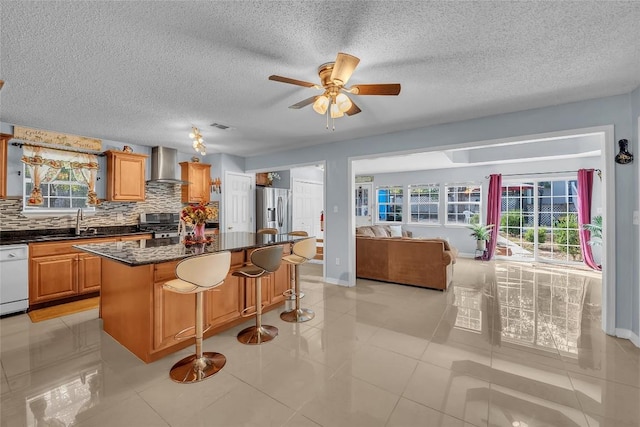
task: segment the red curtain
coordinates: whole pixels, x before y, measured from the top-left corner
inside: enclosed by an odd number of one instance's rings
[[[499,232],[501,212],[502,174],[491,174],[490,178],[488,195],[487,214],[486,225],[493,225],[491,232],[491,237],[487,244],[487,248],[484,257],[485,260],[489,260],[493,258],[496,249]]]
[[[577,200],[578,208],[578,218],[580,247],[583,259],[586,265],[595,270],[601,271],[601,266],[594,261],[591,247],[588,242],[590,241],[591,235],[590,231],[584,229],[582,225],[591,223],[591,209],[592,197],[593,179],[594,169],[580,169],[578,172],[577,186],[578,194]]]

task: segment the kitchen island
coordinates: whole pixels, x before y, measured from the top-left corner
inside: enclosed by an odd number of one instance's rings
[[[206,338],[245,321],[241,314],[245,308],[254,306],[254,281],[231,275],[234,270],[249,263],[251,252],[260,246],[283,245],[283,255],[290,253],[292,243],[302,238],[288,235],[268,235],[240,232],[215,234],[207,243],[185,245],[176,238],[75,245],[77,249],[100,256],[102,260],[102,283],[100,299],[100,313],[105,331],[143,361],[149,363],[193,344],[193,338],[178,340],[174,336],[179,332],[195,325],[195,295],[169,292],[163,289],[163,284],[175,278],[175,267],[182,260],[195,255],[225,251],[231,251],[231,269],[223,284],[212,290],[205,292],[205,320],[210,329],[204,334]],[[266,312],[283,304],[285,300],[283,292],[289,288],[290,274],[288,266],[283,263],[278,271],[262,279],[262,303]]]

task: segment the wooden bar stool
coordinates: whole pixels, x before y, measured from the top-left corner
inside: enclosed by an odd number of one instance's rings
[[[203,292],[221,286],[229,271],[231,259],[231,252],[221,252],[188,258],[180,262],[176,267],[176,274],[178,278],[167,282],[163,285],[163,289],[180,294],[190,294],[195,293],[196,298],[195,319],[195,334],[188,336],[181,335],[192,328],[188,328],[176,334],[176,339],[195,337],[196,350],[194,354],[186,357],[174,364],[170,371],[171,380],[181,383],[192,383],[201,381],[217,373],[227,363],[224,355],[214,352],[202,352],[202,343],[204,331]]]
[[[291,271],[290,278],[290,284],[289,289],[282,293],[286,300],[294,301],[296,297],[295,286],[295,273],[293,269],[293,265],[290,266]],[[308,233],[302,230],[298,231],[295,230],[288,233],[287,234],[291,236],[300,236],[307,237]],[[304,298],[304,293],[300,291],[300,298]]]
[[[270,325],[262,325],[262,293],[261,280],[262,276],[275,272],[281,266],[283,250],[282,246],[270,246],[263,248],[254,250],[251,255],[250,260],[253,265],[242,267],[233,272],[233,275],[242,277],[255,279],[255,313],[256,321],[255,325],[244,329],[238,333],[237,338],[240,343],[253,345],[259,344],[273,340],[278,334],[278,329]],[[246,307],[245,312],[249,309],[254,307]]]
[[[280,316],[282,320],[289,322],[303,322],[311,320],[315,317],[315,313],[311,309],[300,308],[300,292],[299,265],[304,263],[313,258],[316,253],[316,237],[305,239],[294,243],[292,250],[292,254],[283,257],[283,261],[292,265],[294,269],[294,273],[295,279],[294,283],[295,305],[293,309],[283,312]]]

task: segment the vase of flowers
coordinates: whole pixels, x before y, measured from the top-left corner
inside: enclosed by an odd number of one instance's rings
[[[205,240],[204,230],[206,221],[217,218],[218,214],[217,208],[205,205],[206,204],[190,204],[184,207],[181,212],[181,220],[185,222],[185,224],[194,227],[194,237],[196,241],[200,241]]]

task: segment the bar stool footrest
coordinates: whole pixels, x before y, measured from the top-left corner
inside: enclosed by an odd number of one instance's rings
[[[281,313],[280,316],[281,319],[288,322],[299,323],[305,322],[311,320],[315,317],[315,313],[312,310],[304,308],[295,309],[286,311]]]
[[[296,294],[294,290],[293,289],[289,289],[285,291],[284,291],[282,295],[284,296],[286,300],[292,301],[296,299]],[[300,292],[300,296],[299,297],[300,299],[304,298],[305,294],[302,292]]]
[[[269,325],[262,325],[259,329],[255,325],[246,328],[239,332],[237,336],[237,340],[242,344],[257,345],[273,340],[278,334],[278,330],[276,327]]]
[[[226,357],[222,354],[214,352],[203,352],[202,357],[198,358],[196,354],[191,355],[184,358],[174,364],[170,371],[170,378],[174,381],[180,383],[193,383],[201,381],[215,374],[225,366],[226,362]]]

